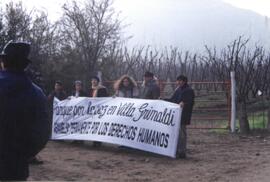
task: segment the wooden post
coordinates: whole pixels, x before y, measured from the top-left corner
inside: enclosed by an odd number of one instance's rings
[[[236,129],[236,88],[235,73],[234,71],[231,71],[230,75],[231,77],[231,123],[230,125],[232,134],[233,133],[235,133]]]

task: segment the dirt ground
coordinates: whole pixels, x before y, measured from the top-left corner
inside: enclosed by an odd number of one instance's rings
[[[31,166],[29,180],[64,181],[175,181],[192,182],[203,181],[207,182],[214,181],[261,182],[270,182],[270,134],[258,132],[248,136],[243,136],[226,133],[211,132],[208,130],[202,130],[188,129],[188,159],[174,159],[132,149],[121,149],[115,146],[109,145],[104,145],[98,149],[94,148],[90,145],[87,146],[77,145],[65,142],[49,142],[47,146],[38,156],[44,160],[44,165],[35,165]]]

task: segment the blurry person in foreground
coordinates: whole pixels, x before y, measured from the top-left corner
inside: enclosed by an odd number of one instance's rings
[[[0,71],[0,150],[0,181],[13,181],[26,180],[29,175],[29,158],[33,157],[41,151],[45,146],[49,137],[49,128],[47,104],[47,99],[43,92],[39,87],[32,83],[26,75],[24,71],[30,62],[28,58],[30,51],[30,43],[16,42],[10,41],[4,48],[0,56],[2,71]]]

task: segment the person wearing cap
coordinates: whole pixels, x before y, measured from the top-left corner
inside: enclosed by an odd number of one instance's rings
[[[174,103],[179,104],[182,109],[181,122],[181,123],[177,148],[177,157],[182,158],[186,158],[187,135],[186,129],[186,125],[189,125],[191,120],[192,112],[194,103],[194,99],[195,95],[193,90],[188,84],[188,80],[186,76],[182,75],[181,75],[177,77],[176,82],[176,86],[177,86],[171,98],[166,100]]]
[[[77,97],[86,97],[87,95],[82,88],[82,82],[80,80],[76,80],[74,83],[75,87],[75,89],[72,93],[72,96]]]
[[[39,87],[32,83],[30,79],[26,76],[25,69],[31,61],[27,58],[30,52],[30,43],[16,42],[10,41],[4,48],[0,56],[0,62],[2,69],[0,72],[0,181],[13,181],[26,180],[29,175],[29,159],[39,153],[42,148],[44,148],[49,138],[49,128],[47,104],[47,99],[43,92]]]
[[[108,97],[108,95],[107,88],[100,84],[100,79],[96,76],[95,76],[91,78],[91,87],[89,92],[89,96],[92,97]],[[97,141],[93,142],[93,146],[96,147],[100,147],[102,143],[103,142],[95,142]]]
[[[154,74],[148,71],[146,71],[144,75],[144,82],[142,86],[141,97],[143,99],[159,99],[160,95],[160,89],[158,85],[156,80],[154,78]]]

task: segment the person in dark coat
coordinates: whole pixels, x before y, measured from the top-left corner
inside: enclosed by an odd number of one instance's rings
[[[29,164],[28,162],[29,158],[34,156],[42,150],[46,144],[49,138],[49,129],[47,103],[47,99],[42,90],[37,86],[31,82],[24,71],[30,61],[27,57],[28,57],[30,50],[30,44],[22,42],[14,42],[12,41],[7,44],[0,55],[0,59],[2,70],[0,73],[0,181],[13,181],[26,180],[29,175]]]
[[[63,85],[61,81],[57,80],[59,81],[56,81],[54,86],[54,90],[49,94],[48,99],[50,103],[53,103],[54,96],[55,97],[59,100],[60,100],[60,101],[65,99],[67,98],[67,94],[66,93],[63,89]]]
[[[160,95],[160,89],[158,85],[156,80],[154,78],[154,74],[148,71],[146,71],[144,75],[144,82],[142,86],[141,97],[143,99],[159,99]]]
[[[179,104],[182,109],[181,122],[181,128],[178,142],[177,151],[177,156],[180,158],[186,158],[186,152],[187,138],[186,125],[189,125],[191,120],[192,113],[194,102],[195,95],[193,90],[188,84],[188,80],[186,76],[182,75],[181,75],[177,77],[177,79],[176,83],[177,87],[174,92],[171,98],[166,100],[174,103]]]
[[[48,98],[49,110],[49,118],[50,128],[52,127],[53,119],[53,104],[54,98],[56,98],[61,101],[66,99],[67,97],[67,95],[63,88],[63,85],[61,81],[59,80],[57,80],[54,85],[54,90],[49,94],[47,98]],[[35,159],[31,159],[32,163],[37,163],[37,164],[39,163],[37,158],[33,158]],[[50,134],[51,136],[51,132],[50,130]]]
[[[80,80],[76,80],[75,83],[75,89],[72,93],[72,96],[77,97],[86,97],[87,95],[82,88],[82,82]]]
[[[92,97],[108,97],[108,93],[107,88],[100,84],[100,80],[97,76],[93,76],[95,77],[92,77],[91,82],[91,87],[89,93],[90,91],[89,96]]]
[[[108,93],[107,88],[100,84],[100,80],[97,76],[93,76],[95,77],[92,77],[91,82],[91,88],[89,92],[90,92],[89,95],[91,97],[108,97]],[[103,142],[93,142],[93,146],[96,147],[100,147],[102,143]]]

